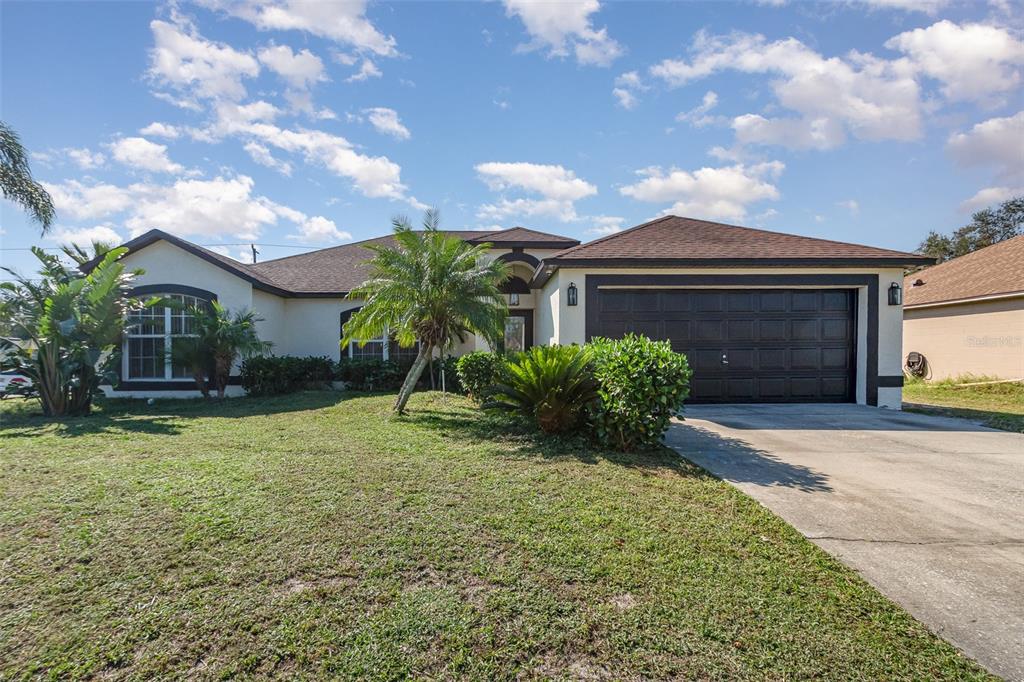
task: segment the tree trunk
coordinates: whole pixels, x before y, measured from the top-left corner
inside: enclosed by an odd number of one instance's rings
[[[394,411],[398,414],[404,414],[406,405],[427,364],[427,362],[432,355],[432,346],[421,343],[417,357],[409,371],[403,383],[394,407]]]

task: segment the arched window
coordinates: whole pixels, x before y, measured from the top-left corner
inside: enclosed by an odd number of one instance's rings
[[[364,344],[354,342],[343,348],[341,354],[343,358],[360,359],[400,360],[404,358],[414,359],[418,353],[418,343],[408,348],[401,347],[395,339],[385,336],[369,340]],[[344,338],[344,326],[352,316],[359,308],[343,311],[340,315],[340,338]]]
[[[192,378],[189,369],[172,362],[172,350],[177,339],[194,337],[193,318],[188,309],[216,299],[214,294],[203,290],[175,285],[147,285],[133,290],[130,294],[141,299],[160,298],[173,301],[173,305],[158,305],[135,311],[129,315],[123,346],[122,375],[123,380],[169,381]]]

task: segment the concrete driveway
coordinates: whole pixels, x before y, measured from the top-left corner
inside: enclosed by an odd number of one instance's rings
[[[785,519],[811,540],[862,574],[873,585],[939,634],[995,673],[1009,679],[1024,680],[1024,436],[990,429],[962,420],[911,414],[855,405],[712,405],[687,407],[684,422],[672,426],[666,442],[689,459],[745,491]]]

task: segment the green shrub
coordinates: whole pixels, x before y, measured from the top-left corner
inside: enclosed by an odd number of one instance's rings
[[[351,389],[362,391],[378,391],[395,390],[400,388],[406,374],[413,361],[411,358],[400,361],[385,360],[374,358],[343,358],[335,367],[335,379],[345,382]]]
[[[481,400],[489,387],[502,381],[505,375],[508,363],[507,359],[501,354],[482,351],[476,351],[464,355],[456,360],[456,369],[459,381],[465,392],[475,400]]]
[[[328,357],[262,356],[255,356],[244,360],[241,370],[241,380],[243,388],[251,395],[270,395],[287,393],[310,388],[321,388],[331,381],[333,373],[333,365]]]
[[[592,412],[591,419],[595,436],[601,445],[623,451],[629,451],[657,446],[668,428],[671,418],[681,411],[683,401],[688,395],[691,372],[685,355],[673,351],[668,341],[653,341],[645,337],[631,334],[620,340],[594,339],[589,345],[594,376],[599,385],[600,403]]]
[[[518,355],[508,363],[506,380],[487,389],[484,409],[498,409],[517,412],[535,420],[542,431],[549,434],[570,431],[580,424],[588,409],[599,400],[598,387],[590,371],[588,350],[575,346],[537,346]]]

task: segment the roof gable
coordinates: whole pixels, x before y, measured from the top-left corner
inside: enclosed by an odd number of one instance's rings
[[[1024,234],[906,276],[904,283],[904,306],[909,307],[1019,293],[1024,293]],[[922,285],[913,285],[920,280]]]

